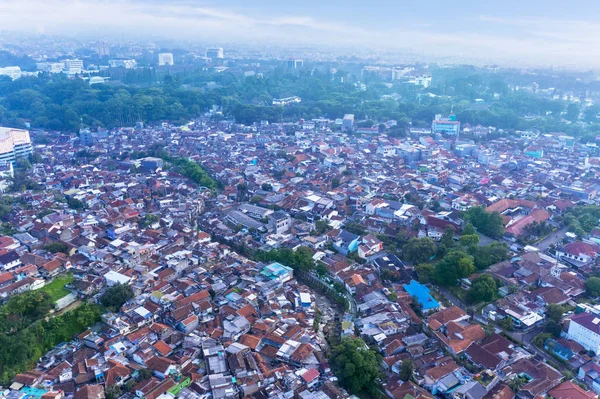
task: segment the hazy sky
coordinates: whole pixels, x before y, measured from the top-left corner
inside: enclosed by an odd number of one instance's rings
[[[87,38],[118,33],[148,34],[167,38],[219,42],[246,42],[257,41],[282,44],[322,44],[379,49],[408,49],[428,55],[475,57],[493,61],[521,61],[527,64],[552,65],[579,65],[587,67],[600,67],[600,3],[595,0],[367,0],[229,0],[213,1],[191,0],[0,0],[0,28],[10,30],[74,35],[86,33]]]

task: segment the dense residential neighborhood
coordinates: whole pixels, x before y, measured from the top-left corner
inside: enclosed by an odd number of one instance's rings
[[[342,398],[366,389],[394,398],[444,397],[461,398],[595,398],[600,391],[600,306],[592,299],[600,295],[596,266],[600,249],[599,208],[595,205],[600,157],[596,147],[583,145],[560,133],[531,135],[526,132],[507,133],[481,144],[452,118],[436,119],[430,131],[408,129],[406,138],[394,138],[383,133],[340,133],[347,119],[244,125],[215,120],[210,113],[185,125],[86,130],[76,134],[31,130],[33,163],[17,158],[12,180],[6,177],[4,236],[0,237],[0,296],[4,299],[3,324],[32,321],[48,331],[64,317],[79,317],[72,335],[46,337],[52,348],[35,357],[23,352],[15,367],[2,363],[3,398],[77,398],[227,398],[256,397]],[[371,353],[378,382],[373,388],[346,381],[354,376],[339,364],[344,346]],[[18,307],[18,297],[43,292],[38,301],[51,300],[47,314],[31,315],[25,309],[13,320],[5,314]],[[20,335],[33,333],[26,327],[14,324]],[[539,158],[528,153],[534,147],[544,151]],[[23,184],[24,191],[14,191],[10,184]],[[439,132],[444,125],[461,130]]]
[[[274,10],[292,3],[275,2],[253,17],[261,2],[245,5],[243,15],[200,6],[201,2],[56,1],[0,6],[0,16],[37,9],[49,11],[5,22],[0,33],[0,399],[434,399],[597,399],[600,392],[600,84],[596,70],[577,70],[560,64],[539,68],[540,51],[581,60],[575,49],[580,43],[556,40],[570,28],[559,19],[540,23],[560,30],[540,34],[549,42],[535,47],[518,30],[542,20],[537,17],[513,21],[481,15],[460,26],[462,10],[453,2],[440,7],[426,1],[427,19],[406,24],[395,3],[334,6],[337,22],[291,13],[278,19]],[[489,39],[470,34],[454,47],[451,32],[430,36],[438,28],[460,30],[507,23],[519,45],[493,41],[473,64],[469,46]],[[407,33],[380,35],[411,49],[386,52],[353,39],[379,30],[385,19],[368,17],[374,8],[384,8]],[[245,44],[228,43],[229,33],[213,38],[194,32],[226,25],[227,32],[242,28]],[[82,26],[86,32],[75,37],[46,34],[45,18],[67,30]],[[504,47],[528,53],[517,62],[483,58],[487,50],[501,55]],[[303,45],[331,35],[343,35],[351,47]],[[367,18],[361,27],[346,28],[344,14]],[[173,33],[173,23],[189,37],[184,41],[159,38]],[[6,29],[14,23],[24,26],[27,36]],[[318,14],[328,15],[329,2],[320,2]],[[279,46],[287,31],[296,44]],[[246,43],[263,33],[262,43]],[[429,32],[410,35],[416,26]],[[309,0],[295,4],[312,10]],[[91,23],[102,16],[103,29]],[[424,35],[432,45],[417,45]],[[448,56],[432,56],[434,47]],[[477,11],[486,1],[468,6]]]

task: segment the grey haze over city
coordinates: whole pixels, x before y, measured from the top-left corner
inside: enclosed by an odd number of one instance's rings
[[[3,31],[69,35],[81,38],[150,36],[156,38],[223,43],[329,46],[357,50],[383,50],[414,53],[426,57],[442,56],[456,61],[465,60],[534,66],[565,66],[573,68],[594,68],[600,64],[600,57],[595,49],[600,47],[600,24],[594,16],[600,14],[600,4],[591,0],[581,0],[566,2],[556,0],[508,1],[483,1],[461,0],[452,2],[437,0],[423,2],[411,1],[300,1],[171,1],[167,2],[128,0],[119,1],[65,0],[4,0],[0,5],[0,21]]]

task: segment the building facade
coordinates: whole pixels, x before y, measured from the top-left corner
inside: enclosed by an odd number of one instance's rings
[[[436,115],[434,120],[432,123],[432,133],[435,134],[437,133],[451,135],[459,135],[460,131],[460,122],[456,120],[456,116],[444,117],[440,116],[442,115]]]
[[[217,59],[223,59],[224,57],[224,52],[222,47],[212,47],[206,49],[206,58]]]
[[[582,345],[585,349],[590,350],[596,353],[600,352],[600,317],[597,316],[591,313],[583,313],[572,316],[568,331],[568,338]]]
[[[13,162],[17,159],[27,157],[32,154],[32,147],[29,132],[26,130],[0,127],[0,163],[7,162]]]
[[[160,53],[158,56],[158,60],[159,66],[170,65],[174,65],[173,53]]]

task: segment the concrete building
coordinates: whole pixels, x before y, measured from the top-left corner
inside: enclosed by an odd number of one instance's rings
[[[0,127],[0,162],[13,162],[18,158],[27,157],[32,154],[32,147],[29,132],[26,130]]]
[[[174,65],[173,53],[160,53],[159,52],[158,59],[159,66],[170,65]]]
[[[79,138],[80,138],[81,145],[86,146],[91,146],[95,143],[96,139],[94,134],[88,129],[81,129],[80,132]]]
[[[342,123],[342,132],[345,132],[352,131],[354,127],[354,114],[345,114]]]
[[[64,71],[65,71],[70,74],[78,74],[82,72],[84,68],[84,65],[82,60],[78,59],[66,59],[62,61],[64,66]]]
[[[3,76],[7,76],[11,78],[13,80],[20,78],[22,74],[20,67],[16,66],[10,66],[6,67],[0,68],[0,75]]]
[[[290,69],[298,69],[303,67],[303,60],[299,60],[292,58],[290,58],[287,62],[287,68]]]
[[[64,63],[58,62],[40,62],[42,63],[37,63],[36,66],[39,71],[53,73],[58,73],[62,72],[65,67]]]
[[[98,41],[97,44],[97,52],[100,57],[109,56],[110,54],[110,46],[107,42],[103,41]]]
[[[281,234],[286,232],[290,230],[291,224],[291,218],[286,212],[282,211],[276,211],[268,216],[268,222],[270,230],[277,234]]]
[[[206,58],[215,59],[223,59],[224,57],[224,52],[222,47],[211,47],[206,49]]]
[[[141,160],[141,166],[144,171],[156,171],[157,169],[161,169],[164,167],[164,163],[163,159],[154,157],[146,157]]]
[[[460,122],[456,120],[456,116],[452,115],[448,117],[443,117],[438,113],[432,123],[432,133],[434,134],[438,133],[450,135],[458,135],[460,131]]]
[[[131,69],[136,67],[137,63],[135,59],[112,59],[110,60],[109,61],[109,65],[111,68],[115,68],[122,67],[127,69]]]
[[[573,316],[569,324],[568,334],[568,338],[573,340],[582,345],[585,349],[590,350],[598,354],[600,350],[600,318],[592,313],[582,313]]]

